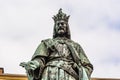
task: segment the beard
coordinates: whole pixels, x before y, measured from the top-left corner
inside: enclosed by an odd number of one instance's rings
[[[66,32],[62,29],[60,30],[58,30],[58,34],[64,34]]]
[[[66,36],[66,31],[64,29],[60,29],[57,31],[57,35],[60,37],[62,37]]]
[[[58,27],[56,24],[54,27],[53,38],[61,37],[65,37],[69,39],[71,38],[70,35],[69,26],[66,26],[66,28],[64,27]]]

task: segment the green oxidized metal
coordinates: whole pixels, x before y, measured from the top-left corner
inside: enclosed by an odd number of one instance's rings
[[[42,40],[40,44],[36,50],[33,56],[32,57],[31,61],[25,62],[23,62],[19,65],[24,66],[27,72],[28,78],[30,80],[90,80],[90,77],[93,70],[93,68],[92,64],[91,64],[83,50],[79,44],[71,40],[70,31],[68,23],[69,16],[62,12],[62,9],[60,9],[58,13],[58,14],[53,17],[55,23],[54,26],[53,39],[48,39]]]

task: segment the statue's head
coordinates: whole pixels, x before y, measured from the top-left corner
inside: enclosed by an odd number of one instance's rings
[[[71,38],[70,33],[70,31],[68,23],[69,16],[67,16],[64,12],[63,14],[62,9],[60,9],[58,13],[59,14],[57,14],[53,17],[54,21],[54,29],[53,38],[60,37],[65,37],[69,39]]]

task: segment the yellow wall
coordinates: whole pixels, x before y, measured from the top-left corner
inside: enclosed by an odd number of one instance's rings
[[[1,74],[0,76],[0,80],[28,80],[26,76],[24,75],[22,75],[18,74],[20,75],[14,74]]]

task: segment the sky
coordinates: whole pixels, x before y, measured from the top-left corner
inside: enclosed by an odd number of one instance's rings
[[[26,62],[30,60],[35,51],[37,47],[43,39],[52,38],[53,32],[53,27],[54,23],[53,18],[52,20],[53,15],[57,14],[58,11],[61,7],[63,10],[63,12],[70,16],[69,22],[71,33],[72,40],[76,41],[77,42],[81,45],[90,61],[93,65],[94,66],[94,70],[91,76],[93,77],[106,78],[120,78],[120,70],[119,72],[120,66],[120,0],[0,0],[0,67],[4,68],[5,73],[18,74],[25,74],[25,69],[19,66],[20,62]]]

